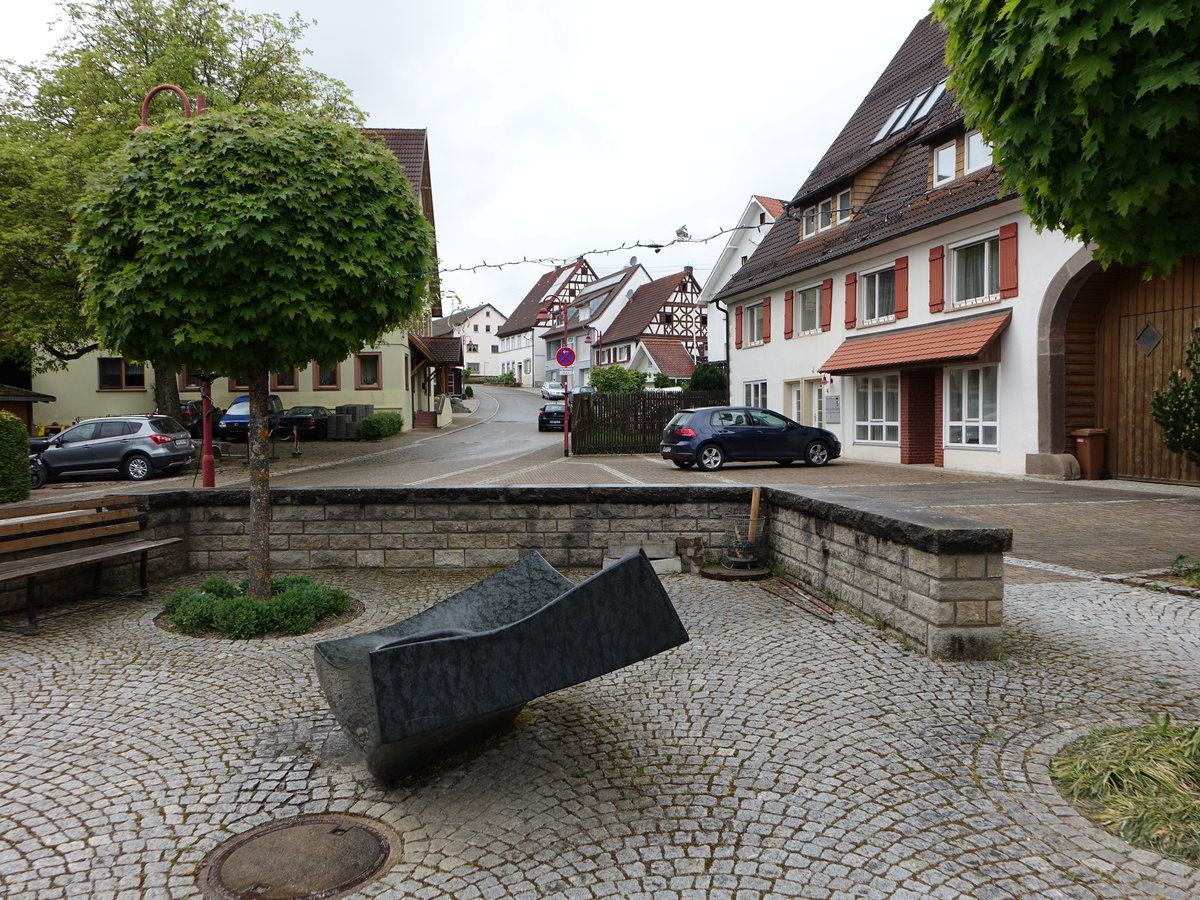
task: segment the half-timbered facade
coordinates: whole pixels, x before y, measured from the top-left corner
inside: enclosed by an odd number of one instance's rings
[[[542,275],[497,333],[500,340],[500,361],[502,373],[512,372],[519,384],[539,385],[546,380],[558,380],[557,368],[553,372],[546,359],[544,343],[540,338],[550,330],[563,331],[563,321],[559,318],[585,287],[598,279],[595,271],[583,257],[575,261],[556,268]]]
[[[690,266],[682,271],[644,284],[633,293],[605,333],[602,345],[592,350],[595,366],[620,365],[652,376],[660,372],[675,380],[687,379],[697,362],[703,361],[708,339],[706,306],[699,302],[702,287],[694,276]]]

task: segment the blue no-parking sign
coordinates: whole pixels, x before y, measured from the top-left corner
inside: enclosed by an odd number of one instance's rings
[[[575,352],[569,347],[564,346],[557,351],[556,355],[556,359],[559,365],[563,367],[568,367],[572,366],[575,360]]]

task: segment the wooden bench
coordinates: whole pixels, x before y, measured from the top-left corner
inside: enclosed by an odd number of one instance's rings
[[[29,625],[20,629],[30,634],[38,634],[36,587],[38,577],[69,568],[93,565],[91,594],[99,594],[101,566],[105,561],[140,554],[140,588],[108,599],[117,599],[138,594],[148,596],[147,565],[149,551],[181,541],[179,537],[151,540],[135,537],[142,529],[135,497],[125,496],[55,502],[32,506],[0,508],[0,584],[20,579],[26,582],[26,613]]]

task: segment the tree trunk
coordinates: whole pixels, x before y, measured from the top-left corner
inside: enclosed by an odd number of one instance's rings
[[[181,405],[177,373],[174,367],[170,367],[158,362],[152,362],[154,377],[154,387],[156,410],[160,413],[178,419],[181,413]]]
[[[256,361],[248,371],[250,405],[247,435],[250,485],[249,545],[248,562],[249,596],[264,601],[270,597],[270,520],[271,516],[269,490],[269,370],[266,361]]]

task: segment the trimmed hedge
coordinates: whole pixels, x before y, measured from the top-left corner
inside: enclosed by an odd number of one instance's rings
[[[359,423],[359,439],[364,440],[379,440],[399,433],[403,430],[404,420],[402,414],[391,412],[380,412],[365,416]]]
[[[0,502],[17,502],[29,498],[31,491],[28,456],[28,438],[25,426],[18,417],[7,411],[0,411]]]
[[[287,576],[271,579],[272,597],[264,602],[247,596],[248,579],[235,586],[225,578],[212,576],[201,583],[199,590],[181,589],[164,600],[163,611],[168,620],[182,633],[193,635],[215,632],[223,638],[246,639],[272,634],[291,635],[308,633],[321,620],[346,613],[351,609],[351,601],[347,592],[319,584],[303,576]]]

